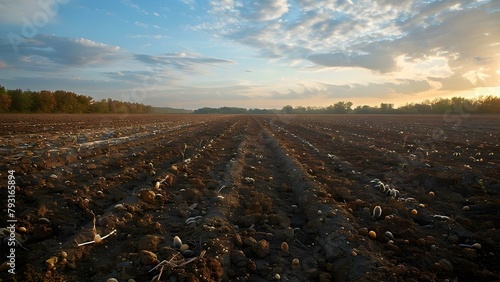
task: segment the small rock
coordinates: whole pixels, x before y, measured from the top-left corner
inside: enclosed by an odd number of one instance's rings
[[[255,271],[257,268],[257,267],[256,263],[252,260],[248,260],[247,263],[247,269],[251,271]]]
[[[149,190],[142,190],[140,196],[143,201],[147,203],[154,204],[155,202],[155,193],[153,191]]]
[[[179,249],[180,252],[183,252],[189,249],[189,245],[187,244],[182,244]]]
[[[246,184],[253,184],[255,183],[255,179],[250,177],[245,177],[244,180]]]
[[[4,264],[3,262],[1,266],[0,264],[0,272],[9,271],[7,270],[11,269],[10,264],[9,266],[9,261],[5,261]]]
[[[391,240],[394,240],[394,236],[393,235],[390,231],[387,231],[384,233],[385,237],[386,237]]]
[[[300,269],[300,262],[298,258],[294,258],[291,263],[291,268],[294,270]]]
[[[288,244],[286,243],[288,242],[282,242],[281,247],[281,249],[284,254],[288,254],[289,248]]]
[[[182,241],[179,236],[175,236],[173,240],[173,247],[177,249],[180,249],[182,245]]]
[[[158,262],[157,256],[155,253],[145,250],[141,250],[139,253],[139,258],[140,262],[144,265],[149,265],[154,264]]]
[[[270,247],[269,242],[264,239],[263,239],[254,244],[252,248],[252,249],[255,254],[259,257],[261,258],[267,256],[265,255],[269,254],[269,249]]]
[[[426,240],[423,238],[418,238],[416,242],[418,246],[425,247],[426,245]]]
[[[382,208],[378,205],[376,206],[375,206],[372,213],[372,217],[377,218],[379,218],[382,214]]]
[[[368,234],[370,238],[375,239],[376,239],[377,235],[375,231],[371,230]]]
[[[51,257],[45,261],[46,263],[47,270],[49,270],[53,269],[58,261],[58,257],[53,256]]]
[[[470,248],[464,248],[463,250],[464,256],[465,258],[473,260],[477,258],[477,253],[476,249]]]
[[[253,247],[257,242],[255,238],[251,237],[246,237],[243,241],[244,246]]]
[[[453,272],[453,266],[449,261],[445,259],[441,259],[440,261],[439,259],[439,264],[441,268],[442,269],[449,272]]]
[[[369,232],[367,228],[366,227],[362,227],[364,228],[360,228],[358,231],[358,234],[361,236],[367,236]]]

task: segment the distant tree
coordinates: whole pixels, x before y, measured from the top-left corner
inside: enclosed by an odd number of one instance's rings
[[[243,108],[233,107],[221,107],[220,109],[220,113],[227,114],[246,114],[248,112],[247,109]]]
[[[101,101],[95,101],[91,103],[90,107],[90,111],[93,113],[107,113],[111,112],[109,110],[108,103],[106,99],[102,99]]]
[[[56,102],[55,112],[60,113],[73,113],[76,111],[77,107],[77,102],[76,95],[71,95],[74,93],[64,91],[62,90],[58,90],[54,92],[54,95]]]
[[[326,112],[328,113],[337,114],[344,114],[348,113],[352,111],[351,106],[352,108],[353,103],[348,101],[348,102],[347,102],[342,101],[338,102],[333,105],[331,105],[326,108]]]
[[[115,106],[113,107],[115,108],[114,113],[118,113],[123,114],[130,112],[128,110],[127,104],[126,103],[121,101],[115,101],[117,100],[113,101]]]
[[[431,105],[433,113],[437,113],[440,114],[452,111],[451,103],[450,99],[436,98],[431,103]]]
[[[394,110],[394,104],[382,103],[380,105],[380,112],[383,113],[392,113]]]
[[[34,95],[33,100],[34,100],[33,111],[33,112],[40,113],[50,113],[54,111],[55,111],[57,103],[53,92],[45,90],[42,90]]]
[[[31,111],[33,103],[33,97],[31,93],[31,91],[27,91],[23,92],[20,88],[15,90],[8,90],[7,92],[9,96],[11,99],[10,111],[13,112],[24,113],[28,113]]]
[[[108,108],[110,112],[114,113],[116,109],[115,108],[115,103],[112,99],[108,98],[107,100],[108,104]]]
[[[284,114],[292,114],[293,112],[293,107],[291,105],[287,105],[283,107],[282,112]]]
[[[425,114],[429,114],[432,113],[432,105],[431,107],[430,103],[423,103],[419,104],[415,104],[415,109],[417,113]]]
[[[70,93],[70,95],[74,95],[76,99],[76,103],[74,111],[74,113],[86,113],[90,112],[90,106],[92,99],[91,97],[82,95],[78,95],[74,93]]]
[[[378,107],[373,107],[366,105],[362,105],[364,106],[357,106],[354,110],[353,112],[357,114],[374,114],[379,112],[379,111]]]
[[[11,103],[12,99],[11,98],[8,94],[4,87],[5,86],[0,86],[0,113],[4,113],[8,112],[10,107],[11,107]]]
[[[305,114],[307,113],[307,109],[305,107],[301,106],[298,106],[293,109],[293,113],[298,114]]]
[[[255,109],[251,108],[253,109],[249,109],[248,112],[250,114],[279,114],[281,111],[277,109]]]
[[[500,113],[500,97],[492,96],[491,95],[484,97],[480,97],[476,103],[477,105],[477,112],[480,113],[496,114]]]
[[[208,107],[204,107],[199,109],[198,109],[193,112],[196,114],[216,114],[220,113],[220,109],[212,108]]]
[[[190,113],[194,113],[194,111],[189,110],[172,108],[168,107],[153,107],[144,105],[143,108],[143,113],[148,113],[167,114],[176,114],[185,113],[183,114]]]

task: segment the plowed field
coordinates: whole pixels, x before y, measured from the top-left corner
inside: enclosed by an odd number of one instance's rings
[[[123,281],[500,281],[500,116],[310,115],[2,115],[0,133],[0,176],[2,187],[6,187],[9,170],[13,170],[16,183],[14,211],[16,220],[15,275],[7,273],[9,266],[4,264],[0,281],[106,281],[111,278]],[[7,189],[1,188],[1,222],[7,226]],[[9,254],[8,230],[3,229],[2,254]]]

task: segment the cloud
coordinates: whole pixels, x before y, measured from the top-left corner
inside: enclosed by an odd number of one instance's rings
[[[186,53],[169,53],[171,54],[158,55],[158,56],[142,54],[135,54],[134,57],[137,61],[139,61],[148,65],[159,66],[172,67],[178,70],[190,72],[202,72],[205,67],[224,67],[225,64],[232,64],[235,62],[228,60],[210,57],[205,57],[198,54]]]
[[[195,10],[195,0],[181,0],[179,1],[186,5],[192,10]]]
[[[215,0],[210,2],[212,19],[192,28],[197,29],[206,29],[232,41],[255,48],[259,56],[289,62],[289,66],[297,66],[302,68],[308,64],[318,67],[364,68],[380,74],[397,73],[401,71],[399,61],[400,56],[424,63],[434,57],[435,61],[446,62],[446,67],[440,67],[441,74],[450,77],[455,74],[460,77],[471,72],[480,72],[482,78],[476,82],[499,85],[497,70],[500,63],[498,48],[500,33],[500,2],[488,0],[472,1],[449,0],[435,1],[355,1],[326,1],[298,0],[288,3],[284,1],[249,1]],[[468,83],[461,83],[465,88]]]
[[[287,0],[262,0],[260,1],[250,1],[249,5],[241,6],[241,14],[246,18],[255,21],[268,21],[273,20],[279,18],[288,12],[288,5]]]
[[[114,60],[120,55],[120,47],[116,46],[111,46],[83,38],[75,38],[59,37],[54,35],[38,34],[32,38],[24,40],[19,47],[19,55],[25,57],[30,57],[37,56],[59,64],[71,66],[76,66],[96,64]],[[2,44],[1,49],[9,48],[8,44]],[[16,56],[13,52],[11,55]]]
[[[429,80],[432,81],[438,82],[442,85],[441,86],[438,90],[449,91],[457,91],[470,89],[474,88],[474,86],[472,82],[466,78],[458,74],[451,75],[453,76],[442,78],[436,78],[430,77]]]
[[[145,38],[160,39],[169,38],[169,36],[158,34],[149,35],[141,34],[136,34],[134,35],[129,35],[126,37],[131,38]]]
[[[30,62],[41,65],[54,63],[69,66],[78,66],[102,64],[117,60],[123,53],[119,46],[111,46],[83,38],[75,38],[59,37],[54,35],[38,34],[32,38],[21,41],[18,47],[18,53],[13,52],[12,46],[6,41],[0,42],[0,51],[6,55],[7,60],[22,68],[31,69]]]
[[[163,69],[145,68],[145,70],[130,70],[107,72],[102,73],[107,77],[124,82],[147,89],[154,88],[160,88],[165,85],[172,85],[177,82],[182,80],[182,77],[174,74]]]
[[[49,0],[45,1],[33,0],[2,0],[0,3],[0,11],[2,11],[2,15],[0,18],[0,24],[21,25],[33,25],[37,27],[41,27],[56,20],[60,6],[68,2],[67,0]]]
[[[138,4],[133,3],[133,1],[129,0],[123,0],[122,3],[127,6],[137,11],[142,14],[147,15],[149,15],[149,12],[148,12],[142,8],[137,5]]]
[[[315,64],[328,67],[360,67],[383,73],[394,70],[396,63],[394,56],[395,54],[381,50],[374,49],[362,54],[351,54],[344,52],[329,53],[323,54],[322,53],[309,55],[308,59]]]

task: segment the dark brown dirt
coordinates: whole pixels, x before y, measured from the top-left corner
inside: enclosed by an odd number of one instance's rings
[[[15,170],[17,233],[25,248],[16,247],[16,276],[2,271],[0,281],[105,281],[111,277],[121,281],[293,281],[500,281],[500,193],[500,116],[443,116],[321,115],[315,116],[273,115],[266,116],[224,115],[1,115],[0,176],[7,184],[7,170]],[[96,217],[96,232],[102,236],[117,231],[99,243],[80,246],[76,244],[93,240],[93,213]],[[2,188],[2,222],[7,222],[7,192]],[[393,198],[382,190],[383,186],[399,190]],[[379,217],[373,216],[375,205],[383,211]],[[175,245],[176,235],[182,242],[182,248]],[[9,252],[7,246],[2,244],[2,254]]]

